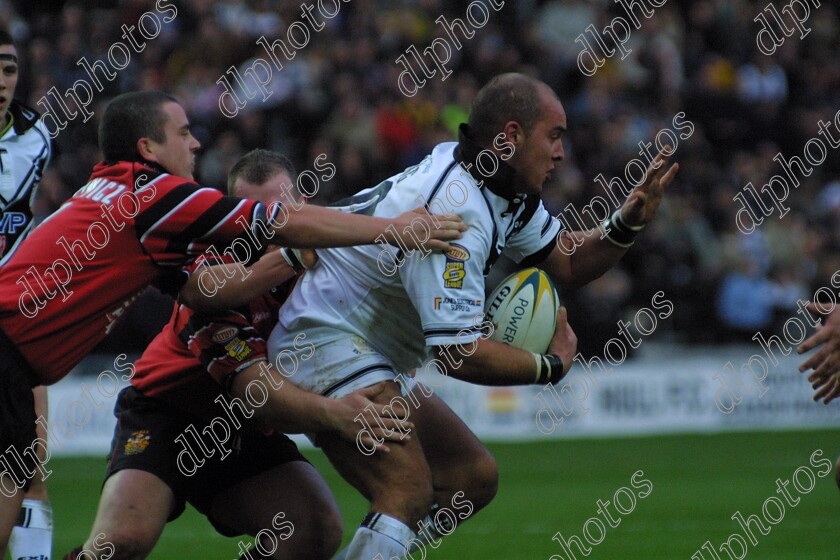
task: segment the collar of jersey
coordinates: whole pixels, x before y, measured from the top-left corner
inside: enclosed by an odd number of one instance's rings
[[[12,125],[17,135],[21,135],[34,126],[39,117],[37,112],[17,100],[13,100],[9,107],[9,113],[12,115],[13,119]]]
[[[495,173],[490,176],[483,175],[479,170],[475,160],[484,149],[469,138],[469,129],[467,123],[462,123],[459,127],[459,143],[455,150],[455,160],[466,168],[470,174],[479,184],[487,188],[496,195],[509,201],[516,201],[520,202],[526,197],[516,193],[514,189],[515,170],[503,160],[497,159],[498,167]]]
[[[172,174],[162,166],[156,162],[149,161],[139,157],[137,159],[131,160],[103,160],[97,167],[101,166],[104,167],[116,165],[123,161],[130,163],[136,163],[163,174]]]

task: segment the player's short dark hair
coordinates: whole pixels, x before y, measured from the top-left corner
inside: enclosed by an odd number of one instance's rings
[[[12,36],[8,31],[4,29],[0,29],[0,46],[9,45],[15,46],[14,38]]]
[[[241,178],[255,185],[262,185],[277,173],[286,172],[292,181],[296,181],[296,172],[293,164],[287,157],[277,152],[263,149],[254,149],[243,156],[236,162],[229,173],[227,186],[228,194],[233,194],[233,186],[237,179]]]
[[[544,112],[540,98],[540,88],[548,88],[541,81],[518,73],[509,73],[494,77],[480,90],[473,101],[468,122],[472,139],[484,147],[492,143],[493,138],[503,131],[504,125],[510,121],[519,122],[527,135]]]
[[[177,102],[176,98],[169,94],[159,91],[128,92],[115,97],[106,108],[99,125],[99,146],[105,161],[136,161],[141,158],[135,145],[140,138],[147,138],[162,144],[166,139],[164,127],[168,118],[161,106],[168,102]]]

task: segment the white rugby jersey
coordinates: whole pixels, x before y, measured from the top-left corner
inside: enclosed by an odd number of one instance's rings
[[[447,254],[431,254],[423,259],[418,250],[403,260],[400,267],[394,258],[400,250],[384,244],[318,250],[319,263],[305,273],[280,311],[280,324],[271,337],[274,348],[289,346],[294,336],[303,331],[316,343],[321,333],[338,330],[366,339],[404,372],[422,365],[430,346],[470,343],[478,338],[485,297],[485,276],[501,253],[524,265],[540,264],[550,253],[562,224],[548,213],[538,196],[515,195],[512,190],[513,168],[496,158],[500,168],[492,177],[484,178],[473,163],[480,149],[467,138],[463,127],[460,142],[441,143],[421,163],[336,205],[349,205],[345,210],[389,218],[424,204],[432,213],[453,212],[460,215],[469,228]],[[486,153],[482,158],[485,167],[492,167]]]
[[[32,220],[33,216],[31,208],[43,172],[51,157],[51,144],[47,128],[39,119],[39,114],[16,101],[12,101],[9,111],[13,117],[13,125],[0,140],[0,266],[5,264],[32,228]]]

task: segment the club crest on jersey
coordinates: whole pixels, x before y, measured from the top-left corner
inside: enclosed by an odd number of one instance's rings
[[[211,337],[213,341],[218,344],[223,344],[233,339],[238,333],[238,329],[235,327],[225,327],[216,331]]]
[[[132,455],[142,453],[148,446],[150,442],[149,430],[134,431],[125,445],[125,455]]]
[[[464,263],[470,258],[470,252],[464,247],[457,244],[450,244],[452,248],[444,253],[446,258],[445,269],[443,273],[444,285],[445,288],[461,289],[463,285],[463,280],[466,274]]]
[[[246,342],[238,338],[231,341],[224,347],[230,357],[239,362],[241,362],[253,353],[252,349]]]

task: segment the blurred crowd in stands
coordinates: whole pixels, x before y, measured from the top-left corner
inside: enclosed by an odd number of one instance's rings
[[[569,114],[564,161],[544,191],[544,203],[556,214],[572,202],[580,209],[592,196],[606,194],[593,178],[623,176],[626,162],[638,156],[638,142],[650,142],[681,110],[696,128],[690,138],[680,142],[675,157],[682,168],[656,219],[617,268],[580,291],[564,293],[583,351],[600,355],[603,341],[616,334],[616,322],[649,302],[652,294],[662,289],[676,310],[656,334],[691,342],[748,341],[756,331],[776,332],[784,319],[795,315],[796,298],[808,298],[840,268],[840,160],[835,151],[788,195],[789,213],[780,219],[777,211],[747,236],[736,229],[734,196],[750,182],[759,189],[782,170],[773,156],[801,156],[806,140],[817,136],[818,120],[832,121],[840,106],[840,22],[838,9],[827,1],[811,13],[807,38],[795,33],[770,57],[759,53],[755,40],[760,25],[753,21],[767,1],[705,0],[666,3],[631,33],[628,57],[613,56],[590,78],[576,66],[581,43],[574,41],[591,23],[599,30],[625,11],[611,0],[509,0],[471,40],[460,36],[462,47],[446,65],[454,73],[443,82],[436,75],[410,99],[398,91],[397,78],[403,67],[394,61],[412,44],[422,51],[436,37],[446,35],[436,18],[464,18],[468,0],[353,0],[341,3],[340,13],[273,76],[267,102],[256,96],[234,119],[223,116],[217,104],[223,87],[216,82],[234,65],[243,73],[256,57],[267,57],[257,39],[285,39],[288,24],[302,19],[300,0],[173,0],[178,15],[96,97],[96,116],[112,95],[137,89],[163,89],[175,95],[186,108],[204,150],[196,173],[202,183],[223,189],[227,169],[247,150],[260,147],[286,152],[301,170],[310,169],[320,153],[338,167],[335,177],[323,183],[313,201],[324,205],[381,181],[422,158],[435,144],[456,139],[458,123],[465,121],[475,92],[494,74],[516,70],[538,77],[554,87]],[[32,107],[54,85],[62,92],[86,75],[76,61],[103,59],[123,24],[136,25],[139,15],[154,8],[151,0],[53,2],[52,10],[30,0],[0,0],[0,25],[11,30],[23,54],[18,97]],[[77,118],[56,139],[61,156],[45,175],[36,211],[45,217],[87,180],[91,166],[98,161],[95,118],[84,124]],[[142,317],[155,315],[140,306]]]

